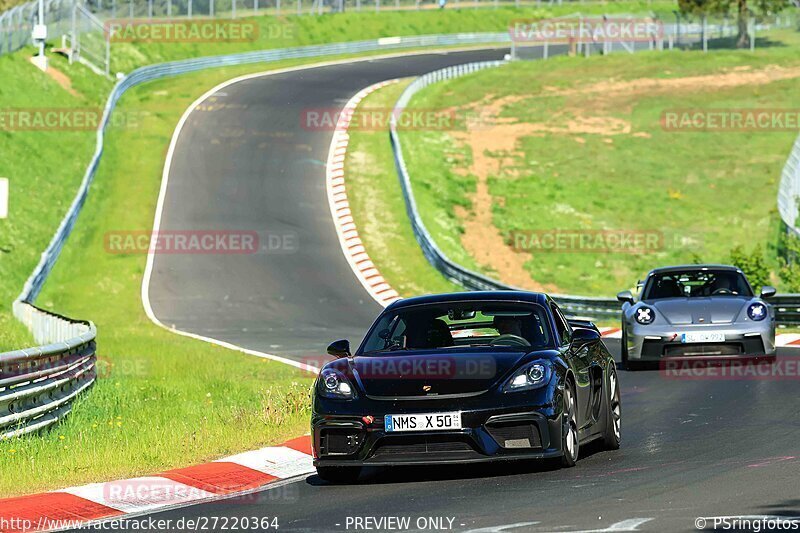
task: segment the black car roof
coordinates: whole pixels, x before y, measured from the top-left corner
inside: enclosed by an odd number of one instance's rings
[[[503,291],[470,291],[429,295],[414,297],[398,300],[388,306],[387,309],[397,309],[410,306],[451,302],[476,301],[498,301],[521,302],[544,304],[547,302],[547,295],[540,293],[525,291],[517,291],[505,290]]]
[[[725,270],[735,272],[740,272],[739,268],[731,265],[717,264],[691,264],[687,265],[681,265],[662,267],[651,270],[649,275],[671,272],[691,270],[700,270],[704,269],[715,270]]]

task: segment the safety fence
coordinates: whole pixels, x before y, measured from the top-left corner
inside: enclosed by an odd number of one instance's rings
[[[30,329],[40,346],[0,354],[0,438],[9,438],[42,429],[58,421],[71,411],[73,398],[93,384],[96,378],[95,327],[89,322],[72,320],[40,309],[26,302],[16,301],[13,306],[15,316]]]
[[[233,18],[266,15],[282,16],[291,15],[319,15],[327,13],[376,12],[429,9],[440,7],[440,0],[44,0],[44,20],[47,27],[48,39],[60,39],[63,35],[70,39],[77,39],[77,33],[81,30],[80,23],[81,13],[76,11],[78,6],[104,24],[109,21],[162,19]],[[17,50],[32,43],[31,35],[38,18],[38,0],[32,0],[0,13],[0,55]],[[522,6],[561,5],[564,0],[447,0],[447,9],[497,8],[501,6]],[[566,0],[573,5],[592,3],[597,0]]]
[[[783,169],[777,198],[778,210],[782,220],[789,231],[800,237],[800,228],[797,227],[798,210],[800,207],[800,137],[799,135],[794,144],[788,159]]]
[[[100,163],[104,148],[104,134],[116,105],[125,92],[140,84],[209,68],[296,59],[414,48],[486,45],[510,42],[508,32],[399,37],[355,42],[251,52],[170,62],[138,68],[117,82],[108,98],[96,136],[96,148],[77,193],[67,213],[13,306],[15,316],[33,332],[37,347],[0,354],[0,438],[24,434],[53,424],[68,413],[76,396],[94,383],[96,376],[96,328],[89,322],[74,320],[39,309],[33,305],[73,228]],[[516,289],[465,268],[449,260],[434,243],[418,214],[395,125],[391,129],[391,137],[406,204],[415,234],[427,258],[449,278],[471,289]],[[563,295],[554,297],[573,316],[608,317],[619,313],[619,305],[614,299],[569,296]],[[397,107],[405,107],[415,92],[432,83],[503,64],[498,61],[471,65],[462,65],[434,72],[419,78],[408,87],[397,103]],[[800,295],[782,295],[775,298],[781,322],[800,323]]]
[[[108,97],[96,135],[96,148],[72,204],[13,306],[15,316],[32,331],[35,341],[42,346],[0,354],[0,438],[19,435],[40,429],[58,421],[70,411],[72,400],[95,381],[95,346],[96,328],[89,322],[72,320],[40,309],[33,305],[57,260],[85,202],[103,153],[105,132],[118,101],[128,90],[143,83],[209,68],[272,62],[290,59],[320,57],[398,49],[490,44],[507,41],[508,34],[464,34],[387,38],[375,40],[262,51],[193,59],[146,66],[133,71],[117,83]]]
[[[437,245],[427,229],[419,213],[412,188],[411,179],[406,164],[395,117],[402,116],[402,110],[409,109],[412,97],[426,87],[435,83],[456,78],[489,68],[501,67],[507,61],[490,61],[453,66],[431,72],[417,78],[408,85],[395,104],[390,123],[390,138],[396,167],[407,212],[415,237],[428,261],[447,278],[470,290],[518,290],[520,288],[508,285],[466,268],[452,261]],[[562,295],[551,295],[570,317],[586,317],[594,319],[606,319],[619,316],[621,305],[615,298],[610,298]],[[800,324],[800,294],[784,294],[772,297],[770,301],[775,307],[777,322],[782,325]],[[799,179],[800,138],[793,152],[793,176]],[[558,53],[566,53],[567,49],[562,47]]]

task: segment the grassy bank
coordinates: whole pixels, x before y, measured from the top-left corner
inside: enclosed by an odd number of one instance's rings
[[[656,10],[668,13],[674,6],[667,2],[620,1],[616,2],[556,6],[501,7],[496,9],[458,9],[384,12],[380,13],[368,12],[304,16],[258,17],[237,19],[237,23],[252,24],[257,28],[249,40],[234,42],[116,42],[112,44],[112,71],[128,71],[137,66],[170,60],[257,50],[380,38],[384,37],[447,33],[507,31],[510,21],[521,18],[540,18],[572,14],[579,10],[585,14],[622,12],[647,13]]]
[[[458,286],[446,279],[430,265],[414,237],[407,215],[388,137],[384,129],[350,127],[349,134],[350,138],[345,163],[345,173],[349,204],[362,240],[372,260],[382,275],[401,296],[406,297],[429,293],[459,290]],[[385,110],[392,107],[410,80],[404,80],[375,91],[361,102],[351,124],[359,123],[358,114],[375,109]]]
[[[589,58],[558,58],[543,62],[521,62],[431,86],[416,96],[412,108],[456,109],[464,119],[453,131],[409,131],[402,133],[414,187],[423,217],[436,242],[454,259],[511,283],[563,293],[609,295],[631,285],[653,266],[697,261],[727,262],[731,248],[740,244],[748,250],[760,242],[773,266],[780,227],[775,202],[780,172],[797,134],[796,130],[706,131],[691,127],[676,131],[661,126],[666,112],[681,110],[793,109],[800,86],[799,33],[777,30],[768,36],[773,45],[748,52],[741,51],[642,53]],[[558,230],[581,234],[607,231],[654,236],[657,244],[643,251],[628,248],[627,253],[607,253],[604,247],[551,250],[541,238]]]
[[[74,232],[37,303],[71,316],[92,318],[98,328],[100,378],[94,389],[79,399],[71,416],[50,431],[0,443],[0,495],[18,494],[93,481],[139,475],[195,463],[277,442],[305,432],[308,421],[308,393],[311,377],[280,363],[270,362],[175,335],[153,325],[144,314],[139,294],[146,256],[110,254],[105,252],[103,234],[121,228],[149,228],[152,222],[162,171],[164,154],[177,121],[186,107],[209,87],[240,74],[290,65],[284,63],[212,70],[149,84],[132,90],[123,98],[117,111],[120,117],[135,117],[136,121],[122,121],[107,137],[106,152],[93,188]]]
[[[89,129],[54,129],[20,130],[13,126],[17,121],[11,110],[30,113],[43,108],[84,110],[87,117],[99,109],[112,83],[100,78],[80,65],[70,69],[63,58],[52,58],[54,68],[69,72],[72,92],[68,91],[29,63],[23,53],[0,56],[0,76],[4,81],[0,86],[0,106],[3,110],[3,125],[0,129],[0,176],[9,178],[9,217],[0,221],[0,351],[27,346],[32,342],[26,331],[16,323],[10,312],[11,302],[19,293],[69,206],[80,182],[95,145],[95,133]]]

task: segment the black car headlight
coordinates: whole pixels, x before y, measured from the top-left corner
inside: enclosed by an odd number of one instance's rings
[[[766,318],[768,313],[766,307],[763,303],[757,302],[749,305],[747,310],[747,314],[750,319],[754,321],[760,321]]]
[[[635,310],[634,317],[636,321],[640,324],[645,325],[651,324],[655,319],[655,309],[645,306],[641,306]]]
[[[351,399],[354,397],[353,388],[350,382],[340,371],[333,369],[324,369],[321,373],[318,379],[317,390],[320,395],[327,398],[338,399]]]
[[[535,362],[525,365],[516,371],[509,379],[502,389],[506,392],[513,392],[534,389],[541,387],[549,383],[552,372],[551,364],[547,361],[535,361]]]

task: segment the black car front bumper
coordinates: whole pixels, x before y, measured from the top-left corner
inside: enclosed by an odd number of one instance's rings
[[[499,460],[551,458],[561,456],[561,421],[560,402],[540,403],[545,393],[530,392],[500,395],[500,406],[493,408],[482,407],[475,399],[400,402],[365,399],[349,402],[317,400],[312,418],[312,437],[315,466],[381,466],[466,463]],[[410,432],[386,432],[384,428],[384,415],[389,414],[428,413],[452,411],[460,410],[463,429],[448,431]]]

